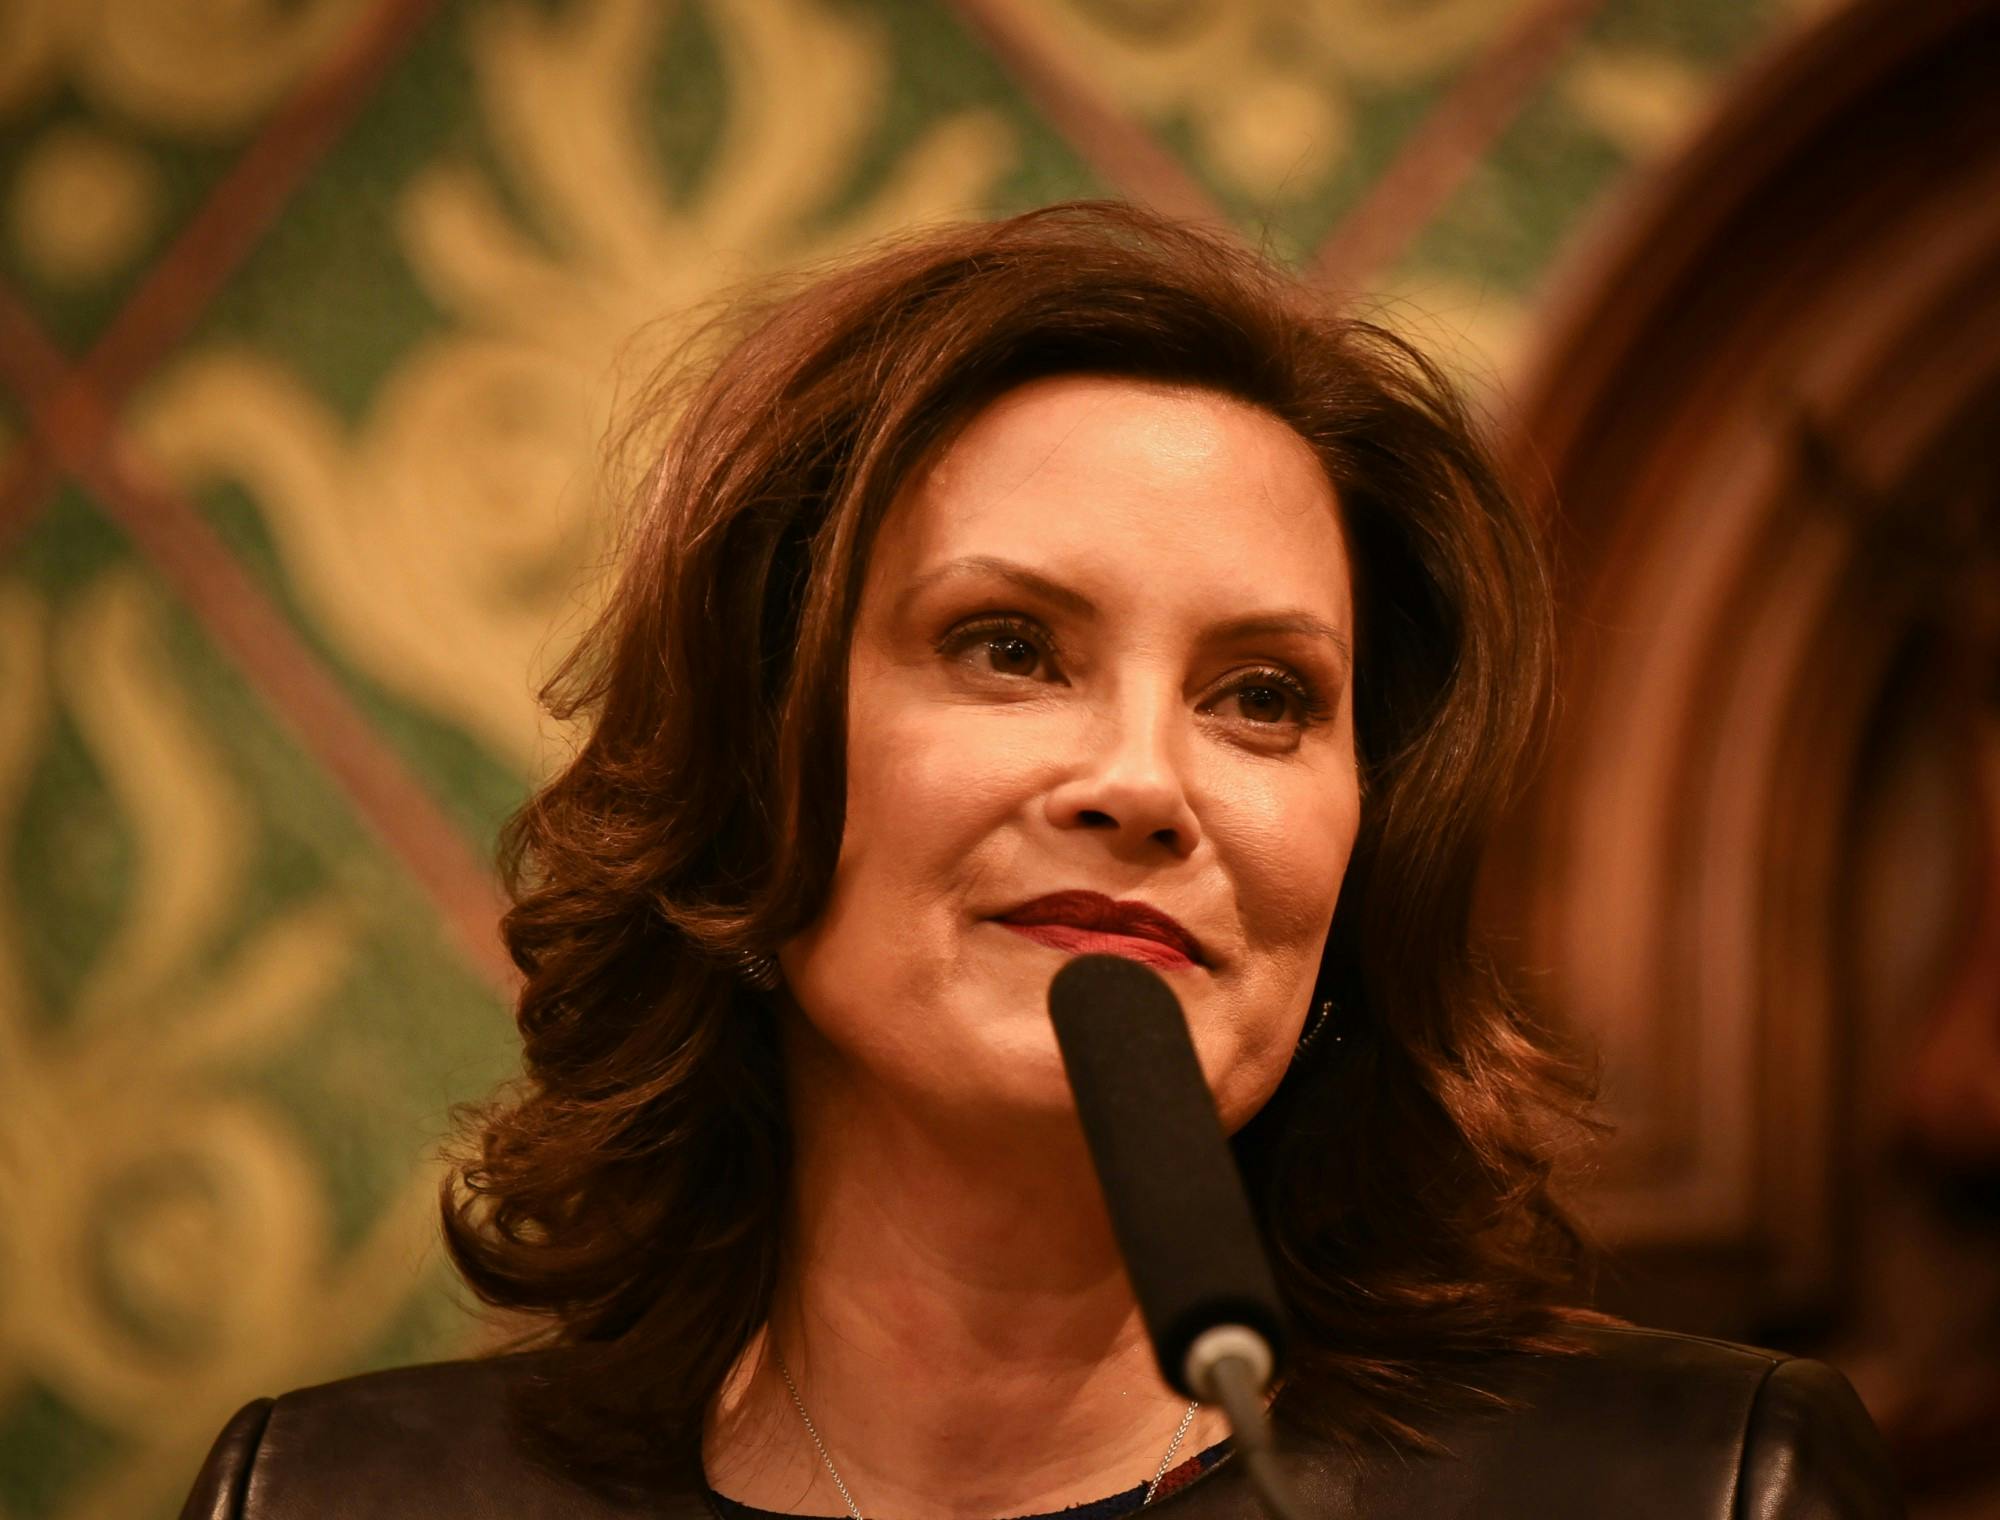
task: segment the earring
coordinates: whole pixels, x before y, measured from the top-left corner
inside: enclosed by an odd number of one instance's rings
[[[738,952],[736,959],[739,976],[752,987],[760,991],[769,992],[777,989],[781,980],[780,968],[774,956],[748,951]]]
[[[1302,1031],[1295,1050],[1294,1059],[1316,1041],[1331,1020],[1334,1006],[1332,999],[1320,1001]],[[1342,1036],[1336,1035],[1335,1039],[1337,1043]]]

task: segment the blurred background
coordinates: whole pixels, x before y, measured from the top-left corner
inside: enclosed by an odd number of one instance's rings
[[[717,293],[919,221],[1114,194],[1230,226],[1439,351],[1479,399],[1547,512],[1560,551],[1566,664],[1559,729],[1488,870],[1482,910],[1539,1011],[1603,1061],[1613,1140],[1585,1204],[1613,1257],[1598,1302],[1641,1319],[1827,1357],[1850,1375],[1889,1437],[1920,1517],[2000,1515],[2000,230],[2000,5],[1951,0],[0,0],[0,1212],[0,1517],[133,1520],[172,1515],[217,1427],[247,1398],[377,1365],[467,1353],[483,1341],[437,1258],[433,1200],[448,1105],[483,1094],[515,1061],[490,859],[496,828],[557,749],[532,694],[592,605],[614,488],[600,440],[655,351]]]

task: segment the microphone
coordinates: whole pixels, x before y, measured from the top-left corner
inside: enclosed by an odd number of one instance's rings
[[[1261,1399],[1281,1366],[1286,1328],[1276,1285],[1178,1000],[1158,973],[1126,957],[1087,954],[1068,961],[1053,978],[1048,995],[1050,1017],[1116,1238],[1164,1379],[1186,1396],[1223,1405],[1267,1513],[1288,1520],[1298,1512],[1272,1462],[1273,1446]]]

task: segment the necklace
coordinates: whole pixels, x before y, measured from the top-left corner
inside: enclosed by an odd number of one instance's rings
[[[780,1353],[773,1346],[772,1355],[795,1408],[827,1472],[845,1504],[851,1520],[865,1519],[838,1471],[804,1404],[803,1400]],[[1182,1414],[1179,1424],[1153,1477],[1147,1484],[1141,1507],[1151,1504],[1190,1427],[1199,1406],[1199,1400],[1191,1400]]]

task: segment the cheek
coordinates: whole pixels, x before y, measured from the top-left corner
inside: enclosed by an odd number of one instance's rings
[[[815,942],[850,975],[865,973],[879,995],[926,999],[944,990],[958,972],[967,918],[989,914],[1012,885],[1021,830],[1013,826],[1045,780],[1049,754],[1061,752],[1044,725],[1020,722],[1021,714],[939,701],[901,690],[892,670],[870,669],[854,682],[849,709],[846,821],[830,899]]]
[[[923,1091],[956,1089],[972,1071],[987,1071],[980,1087],[990,1087],[994,1052],[1004,1047],[1011,1061],[1043,1037],[1038,1001],[994,977],[987,947],[968,921],[995,912],[1019,884],[1022,811],[1045,785],[1052,740],[1045,726],[1019,721],[1022,716],[936,702],[894,701],[876,685],[850,704],[845,828],[829,898],[819,918],[780,956],[794,995],[807,1019],[843,1061]],[[1048,1080],[1042,1064],[1020,1059],[1021,1080]],[[1019,1023],[995,1016],[1025,1010]],[[1021,1021],[1037,1033],[1021,1037]]]
[[[1359,799],[1351,768],[1335,781],[1294,775],[1261,779],[1260,785],[1245,784],[1239,774],[1235,803],[1218,816],[1214,837],[1234,886],[1244,936],[1245,974],[1226,990],[1209,1026],[1196,1025],[1196,1042],[1226,1129],[1233,1133],[1263,1106],[1287,1071],[1318,970],[1320,957],[1359,821]]]
[[[1036,748],[999,729],[991,712],[935,706],[857,709],[849,740],[847,838],[863,841],[879,879],[872,885],[905,896],[924,891],[934,910],[938,891],[963,880],[966,867],[999,825],[1016,813],[1036,778]]]
[[[1238,785],[1238,795],[1219,814],[1216,838],[1237,891],[1246,945],[1281,966],[1287,951],[1319,953],[1360,821],[1358,788],[1351,767],[1342,767],[1334,776],[1289,774],[1260,778],[1260,785]]]

